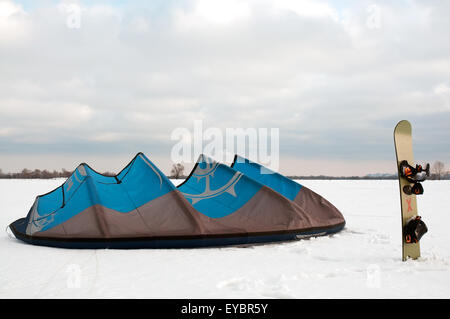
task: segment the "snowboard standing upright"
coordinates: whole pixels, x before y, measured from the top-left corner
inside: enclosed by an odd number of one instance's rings
[[[394,138],[397,162],[401,204],[402,234],[402,258],[404,262],[409,257],[413,259],[416,259],[420,257],[420,244],[418,240],[411,241],[411,238],[406,235],[405,232],[406,226],[412,222],[410,221],[420,221],[420,218],[417,213],[417,206],[416,193],[406,190],[411,189],[411,179],[407,178],[402,170],[405,161],[409,164],[412,170],[415,170],[412,166],[414,161],[412,143],[412,130],[411,125],[408,121],[404,120],[398,123],[394,131]],[[429,164],[427,167],[428,171],[427,176],[429,173]],[[426,233],[426,226],[424,226],[424,230]],[[422,170],[421,166],[417,165],[421,170]],[[418,190],[417,194],[421,194]],[[420,186],[420,183],[415,183]]]

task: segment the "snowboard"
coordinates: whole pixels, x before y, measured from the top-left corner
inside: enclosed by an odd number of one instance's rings
[[[412,128],[410,122],[403,120],[396,125],[394,132],[394,139],[397,163],[399,184],[401,207],[402,235],[402,260],[405,261],[409,258],[416,259],[420,257],[420,242],[415,242],[407,243],[405,239],[404,232],[405,226],[409,221],[417,216],[417,204],[416,195],[412,193],[408,195],[404,190],[404,186],[410,186],[411,184],[407,179],[403,177],[399,168],[402,161],[406,160],[411,166],[414,161],[412,142]]]

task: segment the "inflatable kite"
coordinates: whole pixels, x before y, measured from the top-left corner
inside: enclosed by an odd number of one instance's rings
[[[116,248],[120,249],[143,248],[180,248],[250,244],[283,241],[335,233],[343,229],[345,221],[341,213],[324,198],[303,186],[258,164],[237,156],[231,167],[214,161],[202,155],[186,180],[177,187],[142,153],[138,153],[128,165],[116,176],[104,176],[85,164],[79,165],[73,173],[61,186],[46,194],[38,196],[26,217],[13,222],[9,227],[17,238],[29,244],[68,248]]]

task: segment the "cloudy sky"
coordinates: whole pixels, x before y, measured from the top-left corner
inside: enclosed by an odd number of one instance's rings
[[[398,120],[409,119],[413,125],[416,160],[432,162],[440,160],[450,169],[450,16],[450,1],[375,1],[245,0],[63,1],[0,0],[0,168],[4,171],[17,171],[23,168],[73,169],[82,161],[101,171],[118,171],[140,150],[168,174],[171,163],[171,150],[176,142],[169,137],[175,128],[184,127],[192,131],[194,120],[202,120],[204,128],[279,128],[280,171],[289,174],[363,175],[368,173],[396,171],[392,131]]]

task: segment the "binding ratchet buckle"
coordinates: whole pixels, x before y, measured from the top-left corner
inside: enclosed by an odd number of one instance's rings
[[[409,164],[406,160],[404,160],[400,162],[399,167],[400,176],[406,179],[410,182],[412,183],[416,183],[425,181],[430,175],[430,164],[426,164],[424,169],[423,166],[418,164],[414,167]]]

